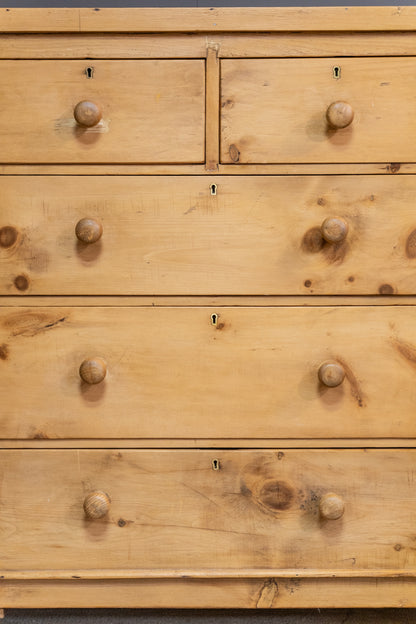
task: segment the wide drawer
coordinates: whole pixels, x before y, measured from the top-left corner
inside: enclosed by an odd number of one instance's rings
[[[416,123],[414,113],[416,102],[416,58],[384,58],[226,59],[221,62],[221,161],[225,163],[258,163],[415,162]],[[340,128],[333,124],[342,125],[349,122],[348,126]]]
[[[160,177],[50,176],[0,177],[1,212],[0,223],[0,294],[196,294],[416,294],[416,176],[387,177],[371,176],[236,177],[232,176]]]
[[[207,576],[257,576],[271,569],[276,574],[289,570],[302,576],[318,572],[345,576],[376,575],[376,570],[416,574],[416,558],[414,549],[416,505],[414,474],[416,451],[412,450],[321,450],[241,451],[34,450],[2,451],[0,455],[1,492],[0,497],[2,546],[0,556],[0,576],[13,579],[20,570],[25,577],[84,577],[94,569],[97,578],[109,576],[192,576],[205,571]]]
[[[205,66],[203,59],[189,60],[96,60],[92,62],[75,60],[63,61],[0,61],[0,82],[3,86],[0,114],[0,163],[193,163],[204,162]],[[73,117],[76,110],[78,122]],[[95,123],[93,126],[80,125]]]
[[[338,307],[237,308],[70,307],[9,308],[0,309],[0,391],[3,398],[0,416],[0,436],[9,439],[63,438],[351,438],[416,437],[415,403],[416,399],[416,332],[415,311],[411,306]]]

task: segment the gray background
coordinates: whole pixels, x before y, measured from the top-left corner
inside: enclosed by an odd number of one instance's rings
[[[70,610],[19,610],[11,609],[6,611],[5,624],[77,624],[81,622],[87,624],[105,624],[109,623],[122,624],[214,624],[269,624],[273,622],[277,624],[364,624],[416,624],[416,609],[385,609],[379,610],[363,609],[315,610],[271,610],[266,612],[234,610],[229,611],[217,610],[196,611],[192,610],[147,610],[129,609],[111,610],[107,609],[99,610],[78,609]],[[328,6],[345,5],[356,6],[365,5],[369,6],[390,5],[394,3],[384,0],[377,0],[340,2],[320,0],[311,3],[303,0],[279,2],[264,0],[258,3],[248,0],[231,0],[219,2],[200,0],[170,0],[152,1],[124,0],[120,2],[106,0],[75,2],[53,0],[42,2],[31,0],[22,0],[18,2],[5,2],[0,0],[0,7],[123,7],[166,7],[255,6]],[[403,0],[399,6],[415,5],[416,1]]]

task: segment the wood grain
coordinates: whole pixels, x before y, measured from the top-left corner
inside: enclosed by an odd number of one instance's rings
[[[306,295],[416,295],[416,221],[414,210],[416,199],[416,178],[412,176],[395,177],[367,176],[242,177],[211,176],[108,177],[102,176],[54,177],[50,176],[0,177],[2,208],[0,218],[0,293],[8,295]],[[75,228],[82,219],[94,220],[102,226],[103,234],[97,242],[88,245],[78,241]],[[335,223],[344,224],[345,241],[331,243],[323,240],[330,237],[323,225],[335,217]],[[216,195],[211,195],[210,184],[217,184]]]
[[[222,569],[214,568],[194,569],[196,568],[132,568],[128,569],[120,567],[116,569],[106,568],[84,569],[44,569],[6,570],[2,576],[4,580],[10,581],[45,580],[66,580],[70,579],[85,580],[164,579],[205,579],[205,581],[235,579],[259,579],[270,578],[291,579],[308,579],[347,578],[352,579],[375,578],[380,579],[387,578],[391,579],[416,578],[416,569],[410,568],[405,570],[370,568],[359,570],[341,569],[291,568],[226,568]]]
[[[103,175],[107,176],[168,175],[212,175],[212,171],[207,171],[205,164],[170,164],[166,163],[150,164],[77,164],[0,164],[0,175]],[[385,162],[383,163],[338,163],[316,164],[246,164],[242,165],[234,164],[218,164],[218,173],[222,174],[239,176],[244,175],[363,175],[375,174],[388,177],[392,176],[399,177],[403,174],[416,174],[416,163],[397,163]]]
[[[132,307],[2,308],[0,312],[1,390],[8,402],[0,417],[0,435],[6,439],[103,438],[303,438],[397,438],[416,437],[416,425],[414,420],[416,339],[412,307],[333,307],[240,308],[136,308]],[[80,363],[92,355],[104,358],[108,367],[105,381],[95,387],[82,383],[79,377]],[[327,388],[318,381],[319,366],[329,359],[335,359],[342,364],[347,377],[339,387]],[[212,314],[217,314],[216,326],[212,324]]]
[[[1,575],[6,579],[15,572],[33,570],[33,577],[42,577],[42,569],[77,576],[94,569],[106,571],[131,570],[131,576],[145,574],[170,575],[172,570],[209,577],[213,572],[225,577],[242,574],[277,575],[290,578],[310,574],[327,575],[329,570],[352,576],[415,573],[412,520],[415,513],[413,471],[416,455],[415,450],[271,451],[219,451],[220,471],[212,471],[212,451],[138,451],[130,450],[90,451],[4,450],[0,455],[2,482],[2,533],[6,536],[0,557]],[[97,520],[84,519],[83,500],[92,488],[107,492],[112,502],[107,516]],[[319,513],[320,499],[334,490],[344,499],[344,515],[337,520],[323,520]]]
[[[137,306],[144,307],[174,307],[179,308],[212,306],[216,308],[227,307],[291,307],[295,306],[312,307],[333,306],[335,301],[337,305],[350,306],[358,306],[367,305],[371,307],[380,307],[414,306],[416,302],[416,296],[392,295],[385,295],[381,297],[377,295],[358,296],[348,295],[335,297],[318,295],[313,297],[308,295],[300,296],[160,296],[133,296],[129,295],[115,296],[41,296],[31,295],[30,300],[19,295],[9,295],[4,301],[10,307],[27,307],[28,303],[35,307],[53,307],[79,306],[81,303],[83,307],[112,307],[116,306],[125,307]]]
[[[85,60],[41,61],[4,61],[0,66],[0,82],[6,86],[0,113],[0,131],[3,137],[0,153],[2,163],[164,163],[193,163],[204,162],[205,119],[204,60],[148,60],[139,61],[94,61],[92,78],[88,80],[85,71],[92,64]],[[74,118],[74,108],[81,100],[92,100],[102,109],[103,120],[92,128],[79,128]]]
[[[126,33],[122,34],[111,34],[97,33],[93,35],[89,34],[70,33],[72,34],[22,34],[18,36],[11,34],[0,34],[0,59],[7,59],[94,59],[105,59],[176,58],[203,58],[206,53],[206,37],[202,35],[151,35]],[[407,38],[393,34],[392,49],[400,49],[404,55],[407,46]]]
[[[416,85],[415,60],[410,58],[382,58],[275,59],[226,59],[221,61],[221,163],[278,163],[383,162],[387,160],[398,163],[415,161],[413,145],[416,131],[413,114]],[[348,102],[355,112],[354,121],[347,128],[336,130],[327,125],[326,112],[331,103],[341,100]],[[333,78],[333,69],[336,65],[342,69],[338,80]]]
[[[218,56],[218,45],[214,43],[209,43],[207,47],[206,74],[206,169],[209,171],[217,171],[219,160],[219,143],[220,95],[219,91],[220,73],[220,64]]]
[[[0,12],[0,31],[21,33],[28,32],[185,32],[227,31],[240,32],[260,31],[265,32],[310,31],[416,31],[416,8],[411,6],[389,6],[385,7],[294,7],[265,8],[261,7],[217,8],[125,8],[121,11],[117,8],[56,8],[52,9],[2,8]]]
[[[69,438],[51,439],[40,438],[32,439],[0,439],[0,449],[67,449],[98,448],[105,449],[109,448],[166,449],[220,449],[227,448],[231,449],[252,448],[272,449],[278,446],[282,448],[306,448],[310,449],[335,448],[416,448],[416,438],[316,438],[239,438],[233,439],[225,438],[158,438],[121,438],[73,439]]]
[[[266,36],[262,34],[237,33],[179,34],[149,34],[115,33],[108,34],[98,33],[42,34],[0,34],[0,59],[74,59],[78,58],[87,59],[194,58],[205,58],[207,45],[216,48],[219,57],[295,57],[302,56],[311,57],[352,56],[414,56],[415,48],[414,36],[413,32],[333,33],[270,33]]]
[[[340,579],[291,579],[267,578],[258,579],[206,580],[202,579],[162,580],[112,580],[90,581],[86,580],[54,581],[2,581],[0,585],[0,600],[9,608],[69,607],[179,608],[291,608],[416,607],[416,579]]]
[[[4,87],[0,120],[3,153],[0,157],[0,394],[0,619],[6,607],[174,607],[235,608],[416,607],[414,537],[415,391],[416,335],[412,315],[416,299],[416,259],[414,121],[416,7],[251,8],[231,9],[0,9],[0,79]],[[97,115],[91,128],[76,126],[73,109],[83,100],[95,104]],[[92,121],[75,113],[84,127]]]
[[[348,32],[327,33],[317,32],[309,33],[290,32],[279,32],[278,34],[270,33],[266,36],[262,34],[232,34],[228,33],[220,34],[209,33],[210,40],[219,44],[219,57],[224,58],[305,57],[340,57],[347,56],[351,57],[362,56],[414,56],[415,50],[414,34],[410,32],[362,32],[358,33]],[[29,38],[26,45],[28,50],[33,50]],[[0,37],[0,55],[2,54],[2,41]],[[3,53],[7,54],[6,49]],[[46,41],[46,50],[48,46]]]

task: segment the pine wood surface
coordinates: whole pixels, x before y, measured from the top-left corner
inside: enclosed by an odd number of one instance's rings
[[[4,607],[199,607],[294,608],[416,606],[414,540],[414,367],[416,358],[413,310],[416,300],[414,110],[416,7],[251,8],[187,9],[0,9],[0,82],[5,86],[0,113],[0,304],[0,617]]]
[[[215,47],[219,58],[291,57],[372,56],[415,56],[415,36],[414,32],[318,33],[289,33],[283,32],[276,34],[237,33],[173,34],[147,34],[119,33],[22,34],[18,36],[0,32],[0,59],[99,59],[184,58],[204,58],[208,49]]]
[[[111,163],[135,162],[140,163],[196,163],[204,161],[204,61],[200,59],[174,60],[148,60],[137,61],[94,61],[92,78],[86,78],[86,69],[91,65],[88,60],[38,61],[2,61],[0,65],[0,82],[8,86],[3,95],[0,116],[0,131],[3,136],[0,153],[0,160],[5,163]],[[102,110],[102,121],[92,128],[80,127],[74,119],[74,109],[79,102],[89,100],[99,105]]]
[[[414,209],[416,198],[416,178],[412,176],[397,177],[365,176],[245,177],[219,176],[95,177],[1,176],[0,192],[4,202],[0,218],[0,293],[8,295],[365,295],[416,295],[416,224]],[[94,228],[95,242],[84,243],[78,226],[88,218],[84,238],[90,236],[89,228]],[[335,240],[325,229],[342,223],[343,239]],[[211,195],[214,183],[216,195]]]
[[[81,295],[75,296],[32,295],[28,297],[19,295],[9,295],[1,299],[9,307],[27,307],[27,306],[59,308],[73,305],[87,307],[112,307],[116,306],[125,307],[139,306],[144,307],[173,307],[180,308],[213,306],[217,308],[232,306],[237,307],[291,307],[295,306],[310,307],[331,307],[335,305],[350,306],[359,306],[366,305],[371,307],[378,306],[384,307],[411,306],[416,305],[416,296],[406,295],[382,295],[378,294],[358,296],[351,295],[325,296],[320,295],[286,296],[186,296],[144,296],[122,295],[117,296],[105,295],[101,296],[93,295],[86,297]]]
[[[136,308],[132,307],[2,308],[0,314],[2,366],[1,387],[8,402],[0,417],[0,434],[4,439],[104,438],[305,438],[397,438],[416,437],[414,417],[414,370],[416,334],[412,307],[367,306],[332,307],[239,308]],[[101,383],[90,385],[81,380],[79,370],[83,360],[99,357],[106,363],[106,377]],[[331,388],[324,386],[318,379],[319,367],[328,360],[339,362],[346,373],[342,385]],[[24,380],[24,393],[17,379]]]
[[[221,161],[225,163],[274,163],[379,162],[387,159],[398,162],[415,160],[413,146],[416,129],[413,113],[415,62],[413,58],[383,58],[275,59],[225,59],[221,61]],[[328,125],[326,115],[328,107],[335,101],[347,102],[355,113],[353,123],[344,129],[336,130]],[[341,67],[339,79],[334,79],[333,70],[335,66]],[[396,113],[400,106],[400,116]]]
[[[37,32],[88,32],[212,32],[271,32],[304,31],[308,32],[321,31],[354,31],[358,32],[379,31],[416,31],[416,8],[411,6],[359,7],[290,7],[268,8],[264,7],[178,8],[107,8],[43,8],[39,9],[21,8],[0,8],[0,32],[24,33]]]
[[[416,163],[399,163],[386,162],[382,163],[356,163],[296,164],[246,164],[242,165],[234,164],[218,164],[216,170],[220,174],[239,176],[246,175],[283,175],[287,176],[300,175],[366,175],[375,174],[388,177],[393,176],[410,175],[416,173]],[[205,164],[120,164],[114,165],[98,164],[62,164],[36,165],[0,164],[0,175],[96,175],[115,176],[124,175],[128,176],[149,175],[155,176],[164,175],[202,175],[209,176],[213,174],[213,170],[207,170]]]
[[[332,569],[346,575],[374,574],[415,572],[412,520],[415,512],[413,497],[415,450],[219,451],[216,456],[220,470],[213,470],[212,451],[148,451],[4,450],[0,456],[2,479],[2,530],[4,541],[0,558],[1,575],[6,579],[17,570],[33,570],[35,576],[42,577],[42,570],[67,570],[68,577],[96,568],[103,570],[109,569],[137,570],[150,568],[162,577],[182,568],[191,576],[194,570],[209,577],[216,569],[221,576],[264,574],[268,569],[289,577],[316,569],[326,574]],[[100,519],[87,519],[82,505],[87,495],[97,489],[107,493],[111,501],[108,513]],[[319,513],[320,500],[329,492],[335,492],[345,503],[345,511],[339,519],[327,520]]]
[[[365,438],[240,438],[233,439],[226,438],[159,438],[94,438],[75,439],[69,438],[58,438],[47,439],[43,438],[27,439],[0,439],[0,449],[84,449],[130,448],[139,449],[239,449],[260,448],[264,449],[283,448],[301,448],[314,449],[337,448],[341,449],[352,448],[412,448],[416,446],[416,438],[377,438],[373,437]]]
[[[93,580],[3,581],[0,585],[0,599],[5,606],[31,608],[48,607],[63,608],[77,606],[81,608],[107,607],[152,608],[247,608],[254,609],[283,608],[390,607],[416,607],[415,579],[385,579],[381,578],[351,579],[338,578],[328,579],[293,578],[289,579],[266,578],[262,579],[240,579],[132,580]]]

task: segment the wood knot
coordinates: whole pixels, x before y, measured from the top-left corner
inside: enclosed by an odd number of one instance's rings
[[[386,166],[387,173],[388,172],[394,174],[399,172],[401,165],[400,163],[391,163]]]
[[[270,479],[264,483],[258,495],[260,503],[266,507],[274,511],[283,511],[289,509],[295,497],[293,489],[285,482],[273,479]]]
[[[379,288],[379,294],[384,295],[393,295],[394,293],[394,288],[389,284],[381,284]]]
[[[231,99],[227,99],[223,101],[221,107],[224,108],[230,108],[230,109],[234,107],[234,101]]]
[[[13,227],[9,226],[5,226],[0,229],[0,247],[8,248],[14,245],[17,239],[18,235],[17,230]]]
[[[407,257],[411,259],[416,257],[416,230],[413,230],[408,237],[406,243],[406,253]]]
[[[9,349],[7,344],[4,344],[0,345],[0,359],[3,360],[7,360],[9,355]]]
[[[230,158],[234,163],[239,162],[240,154],[240,152],[235,144],[231,144],[229,147],[229,152]]]
[[[23,275],[18,275],[14,280],[14,284],[17,290],[22,291],[23,291],[27,290],[29,286],[29,281],[28,279],[25,275],[21,274]]]
[[[272,608],[274,600],[278,593],[278,585],[274,579],[267,579],[263,584],[260,590],[256,605],[257,608]]]

